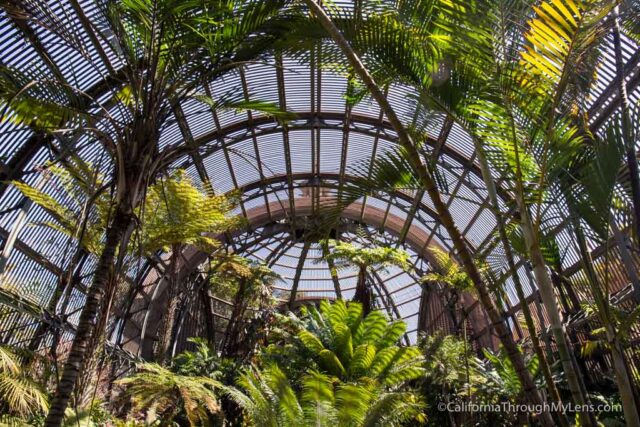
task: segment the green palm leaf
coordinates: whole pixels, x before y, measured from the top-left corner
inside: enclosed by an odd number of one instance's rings
[[[48,396],[42,386],[35,381],[29,376],[27,371],[23,370],[20,358],[11,347],[0,345],[0,405],[4,405],[8,411],[8,414],[26,417],[36,415],[40,413],[45,412],[49,409],[49,401]]]
[[[331,374],[340,377],[345,377],[347,373],[339,358],[330,350],[324,349],[317,354],[322,364],[323,368],[327,370]]]

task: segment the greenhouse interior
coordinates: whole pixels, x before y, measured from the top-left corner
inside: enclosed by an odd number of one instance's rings
[[[0,0],[0,426],[286,426],[563,426],[640,426],[640,1],[626,0]]]

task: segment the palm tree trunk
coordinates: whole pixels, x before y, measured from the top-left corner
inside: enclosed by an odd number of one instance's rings
[[[524,394],[530,403],[536,405],[542,405],[542,399],[525,364],[523,356],[515,342],[511,333],[504,320],[498,311],[483,280],[463,237],[455,224],[447,206],[442,200],[433,178],[421,160],[421,157],[411,139],[382,90],[376,83],[346,39],[320,5],[313,0],[305,0],[306,4],[345,55],[356,73],[364,83],[373,97],[377,102],[398,135],[399,144],[407,152],[407,158],[432,202],[442,224],[448,232],[460,260],[478,293],[479,300],[483,305],[504,348],[523,386]],[[553,426],[554,422],[548,411],[543,411],[540,415],[540,422],[546,426]]]
[[[546,325],[546,320],[540,303],[540,299],[537,295],[533,298],[533,302],[535,306],[535,314],[537,318],[539,323],[542,327]],[[554,356],[551,343],[550,337],[546,330],[541,332],[543,342],[544,340],[547,357],[547,360],[554,361]],[[535,283],[535,279],[532,274],[528,266],[525,270],[529,283],[534,293],[538,294],[539,293],[537,285]]]
[[[529,212],[529,208],[525,200],[526,193],[521,165],[515,115],[508,96],[503,96],[503,103],[507,109],[510,122],[512,143],[514,148],[514,160],[517,165],[514,180],[515,188],[514,192],[515,201],[520,217],[520,224],[535,279],[538,285],[541,299],[549,318],[550,328],[556,342],[558,353],[573,401],[577,405],[586,405],[588,401],[582,377],[579,373],[575,357],[569,345],[560,315],[560,311],[557,300],[540,244],[540,231],[534,227],[534,223]],[[597,422],[592,411],[585,414],[579,413],[579,418],[584,425],[595,426]]]
[[[513,283],[519,300],[531,341],[533,349],[538,358],[543,376],[552,400],[561,404],[562,401],[554,380],[545,354],[541,347],[531,312],[527,303],[520,278],[517,271],[511,246],[505,228],[504,218],[500,211],[495,184],[490,172],[488,163],[481,149],[476,146],[483,180],[486,184],[489,197],[495,215],[499,236],[504,249],[508,267],[512,274]],[[557,417],[563,427],[568,426],[569,422],[565,414],[561,412],[557,412]]]
[[[550,321],[550,328],[555,340],[559,356],[573,400],[576,405],[585,405],[587,401],[581,382],[581,377],[572,357],[572,351],[569,346],[562,321],[560,317],[560,310],[558,306],[552,283],[547,270],[546,265],[537,236],[534,231],[530,216],[521,194],[515,194],[521,219],[521,225],[533,270],[534,276],[538,284],[540,295]],[[584,425],[596,425],[594,414],[590,412],[581,417]]]
[[[625,268],[625,270],[634,290],[633,294],[636,302],[640,302],[640,280],[630,253],[625,240],[628,237],[620,230],[615,221],[611,221],[610,225],[619,251],[621,260]]]
[[[104,302],[105,296],[110,294],[110,271],[113,265],[116,251],[126,230],[130,227],[133,221],[132,211],[122,202],[115,207],[115,214],[112,222],[107,231],[105,245],[95,270],[92,284],[87,293],[85,305],[82,310],[73,343],[65,364],[63,372],[45,422],[45,427],[61,427],[65,412],[79,374],[83,368],[89,344],[94,333],[95,325],[100,308]]]
[[[615,377],[622,402],[624,415],[627,426],[640,427],[640,414],[636,405],[632,384],[627,368],[622,346],[619,339],[612,321],[607,300],[607,296],[603,294],[588,246],[579,220],[573,215],[571,215],[573,226],[584,267],[597,309],[598,317],[604,327],[607,341],[610,347]]]
[[[111,306],[117,285],[117,282],[110,285],[108,294],[105,297],[96,321],[93,334],[87,346],[86,357],[83,370],[79,373],[74,394],[76,397],[75,405],[79,407],[85,406],[87,397],[94,398],[88,392],[93,387],[93,394],[97,389],[98,385],[97,378],[99,378],[99,369],[101,364],[104,360],[104,353],[106,337],[106,329],[109,317]],[[110,280],[117,281],[117,275],[113,274],[113,268],[110,275]]]
[[[634,396],[632,385],[622,346],[620,342],[617,338],[612,328],[607,328],[607,337],[611,347],[611,353],[616,380],[621,398],[626,425],[632,427],[640,427],[640,417]]]
[[[614,21],[613,34],[616,68],[616,78],[621,106],[621,124],[624,143],[626,150],[626,160],[630,178],[636,236],[636,243],[640,245],[638,241],[640,238],[640,175],[634,142],[631,133],[631,126],[629,110],[629,103],[626,86],[620,36],[619,6],[615,6],[613,14]]]
[[[180,245],[173,245],[170,266],[170,271],[168,276],[167,297],[167,301],[166,310],[158,328],[158,340],[155,357],[157,362],[164,365],[167,359],[173,333],[178,300],[177,296],[178,294],[177,265],[180,253]]]

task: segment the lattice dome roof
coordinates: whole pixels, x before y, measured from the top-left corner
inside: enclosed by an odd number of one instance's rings
[[[397,136],[375,102],[368,97],[352,108],[345,101],[347,78],[334,72],[304,65],[287,57],[251,64],[200,89],[214,97],[241,93],[248,98],[276,102],[297,115],[286,126],[260,113],[216,112],[191,99],[176,108],[175,116],[162,131],[161,144],[193,144],[197,151],[178,160],[172,167],[185,168],[197,184],[208,178],[217,192],[240,190],[242,197],[236,212],[248,218],[248,227],[224,239],[224,244],[238,253],[269,263],[284,279],[273,289],[276,296],[285,299],[295,287],[302,298],[334,297],[338,285],[346,298],[354,292],[355,270],[345,269],[333,278],[316,242],[306,243],[302,236],[321,205],[354,177],[354,169],[395,148]],[[57,156],[55,139],[46,142],[27,127],[6,121],[0,125],[0,157],[2,161],[0,192],[0,235],[5,249],[4,286],[12,285],[28,301],[46,308],[70,255],[66,236],[39,224],[48,220],[48,213],[25,200],[7,181],[18,178],[36,187],[43,178],[40,167]],[[418,273],[430,271],[429,248],[435,246],[451,252],[451,242],[423,191],[399,191],[360,198],[343,213],[340,234],[344,240],[358,240],[358,228],[385,245],[401,247],[409,252],[417,272],[408,273],[393,268],[375,273],[376,302],[393,316],[407,320],[410,340],[415,341],[422,291]],[[56,34],[39,27],[19,24],[4,12],[0,12],[0,41],[2,65],[31,68],[35,63],[42,64],[88,93],[98,96],[108,93],[103,78],[122,66],[107,39],[95,42],[87,33],[87,25],[102,26],[94,1],[46,1],[59,20],[71,23],[89,48],[84,56],[65,47]],[[429,117],[427,152],[437,151],[443,198],[472,250],[478,254],[489,254],[487,259],[495,270],[505,269],[501,246],[492,239],[496,221],[488,206],[488,194],[481,178],[472,141],[459,126],[436,114]],[[113,340],[137,340],[159,278],[158,263],[142,258],[126,273],[131,282],[140,285],[134,293],[122,293],[118,300]],[[609,37],[603,44],[597,83],[592,90],[589,110],[592,129],[598,131],[620,104],[614,85],[614,58]],[[68,332],[72,333],[96,259],[87,254],[78,280],[66,304]],[[640,50],[634,41],[623,37],[625,69],[631,102],[636,105],[640,98]],[[416,119],[416,106],[410,89],[397,85],[388,88],[388,97],[405,125]],[[76,151],[87,161],[104,169],[110,166],[101,145],[82,137],[75,141]],[[28,340],[37,322],[15,310],[4,317],[2,330],[9,325],[23,325],[21,332],[12,334],[12,341]],[[556,217],[558,237],[569,248],[562,265],[570,272],[579,259],[565,233],[561,214]],[[197,269],[198,253],[185,252],[185,268]],[[509,278],[505,285],[510,307],[519,305]],[[517,263],[523,283],[528,284],[532,281],[522,259]],[[505,189],[500,190],[501,202],[506,209],[509,196]],[[60,188],[46,187],[53,197],[61,197]],[[352,7],[349,1],[336,1],[344,9]]]

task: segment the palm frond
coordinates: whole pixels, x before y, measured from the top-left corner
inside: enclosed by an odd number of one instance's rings
[[[47,394],[38,383],[21,373],[17,375],[2,372],[0,375],[0,398],[7,406],[10,412],[16,414],[23,416],[34,415],[48,411],[49,406],[49,399]]]

